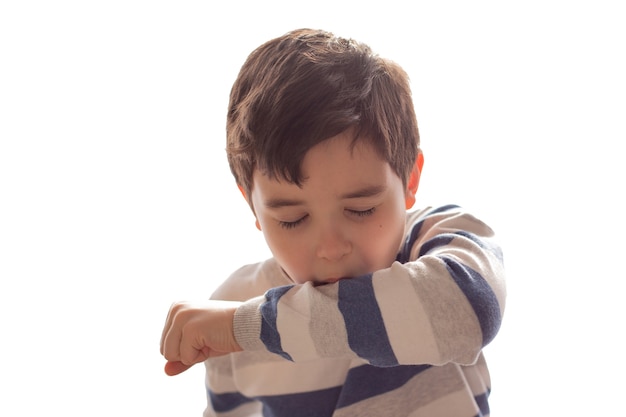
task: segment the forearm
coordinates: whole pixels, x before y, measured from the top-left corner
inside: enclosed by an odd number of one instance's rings
[[[504,308],[505,297],[503,268],[499,248],[492,243],[488,237],[478,237],[482,232],[480,223],[473,227],[461,218],[464,228],[471,231],[459,232],[446,223],[433,234],[425,233],[421,242],[412,242],[419,253],[416,260],[403,264],[396,262],[389,268],[367,276],[344,280],[334,284],[315,287],[309,284],[276,288],[269,291],[264,296],[247,303],[237,311],[235,318],[235,334],[243,349],[266,349],[295,361],[303,361],[323,357],[352,356],[378,366],[392,366],[398,364],[441,364],[449,362],[472,363],[482,348],[497,334]]]

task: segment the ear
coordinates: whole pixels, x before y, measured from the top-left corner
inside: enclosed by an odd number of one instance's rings
[[[423,152],[419,151],[419,152],[407,183],[407,188],[405,196],[405,204],[407,211],[414,206],[416,199],[416,194],[419,184],[420,176],[422,171],[424,160]]]
[[[261,231],[261,227],[255,212],[254,211],[253,207],[243,187],[239,184],[237,184],[237,186],[242,195],[252,210],[253,214],[255,217],[255,225],[258,230]]]
[[[248,197],[243,187],[239,184],[237,184],[237,186],[240,192],[246,201],[247,202],[249,203]]]

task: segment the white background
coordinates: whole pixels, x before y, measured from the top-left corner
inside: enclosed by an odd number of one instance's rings
[[[493,381],[492,410],[494,416],[561,415],[623,415],[624,334],[624,223],[621,202],[624,194],[623,145],[625,139],[624,16],[616,1],[537,1],[411,2],[385,1],[380,3],[327,1],[302,2],[112,1],[15,1],[0,4],[0,332],[0,416],[199,416],[205,404],[202,369],[197,367],[173,379],[164,375],[158,348],[162,324],[171,301],[207,297],[215,286],[239,265],[263,259],[268,253],[252,217],[234,185],[223,154],[225,114],[230,86],[248,53],[264,41],[299,27],[322,28],[369,43],[376,51],[399,62],[411,76],[426,162],[417,206],[457,202],[482,216],[501,235],[508,270],[509,296],[502,332],[487,350]]]

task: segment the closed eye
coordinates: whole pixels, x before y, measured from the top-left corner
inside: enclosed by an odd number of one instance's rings
[[[362,217],[372,215],[375,211],[376,208],[374,207],[371,208],[366,210],[358,210],[346,209],[349,213],[355,215],[359,217]]]
[[[288,222],[286,221],[279,221],[279,224],[282,228],[287,229],[292,229],[298,226],[304,222],[308,217],[308,214],[295,221]]]

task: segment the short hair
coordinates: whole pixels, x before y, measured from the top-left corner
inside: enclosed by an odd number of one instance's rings
[[[353,144],[362,139],[369,141],[406,185],[419,151],[419,133],[407,74],[397,63],[374,54],[368,45],[321,30],[298,29],[264,43],[251,53],[243,65],[232,87],[227,117],[227,156],[230,168],[238,185],[249,195],[252,190],[254,169],[258,169],[270,178],[284,180],[301,186],[303,179],[301,165],[307,151],[319,143],[352,128],[355,133]]]

